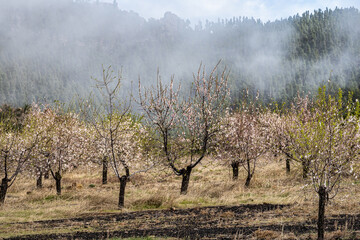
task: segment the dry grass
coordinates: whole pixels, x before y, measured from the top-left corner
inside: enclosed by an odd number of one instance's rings
[[[254,234],[255,238],[259,240],[267,240],[278,239],[280,237],[280,233],[274,231],[268,230],[260,230],[260,229],[254,232]]]
[[[63,194],[57,197],[54,182],[51,178],[44,181],[44,188],[39,190],[35,188],[35,179],[19,178],[15,184],[9,191],[6,200],[5,205],[1,207],[0,216],[0,222],[17,222],[76,217],[92,214],[150,209],[182,208],[215,205],[233,205],[263,203],[286,204],[294,204],[291,208],[279,212],[273,211],[274,219],[265,219],[260,215],[250,221],[263,223],[276,221],[280,222],[305,221],[310,217],[316,219],[317,197],[311,185],[306,183],[301,177],[301,173],[294,164],[290,174],[285,173],[285,162],[276,159],[264,158],[258,162],[257,170],[249,188],[244,188],[245,172],[240,170],[239,181],[233,181],[230,167],[211,162],[211,159],[207,159],[192,172],[188,194],[184,196],[179,194],[180,190],[181,178],[174,176],[167,168],[160,171],[153,171],[135,176],[127,186],[125,200],[125,209],[117,210],[119,183],[116,177],[110,174],[109,182],[106,186],[101,185],[101,177],[100,170],[91,171],[79,169],[71,173],[64,174],[63,183]],[[331,201],[327,208],[327,215],[345,213],[360,213],[359,201],[360,191],[358,184],[354,179],[346,179],[335,199]]]

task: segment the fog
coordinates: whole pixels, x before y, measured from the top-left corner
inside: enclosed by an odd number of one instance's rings
[[[349,75],[360,65],[357,48],[360,31],[358,18],[354,18],[354,14],[340,15],[331,27],[338,31],[334,41],[340,40],[327,47],[326,52],[308,61],[305,50],[304,55],[299,49],[299,27],[295,24],[302,16],[295,16],[291,19],[264,23],[256,19],[230,16],[214,22],[193,23],[167,11],[161,19],[152,18],[146,19],[132,11],[124,11],[118,8],[117,3],[103,3],[99,1],[45,0],[20,0],[10,1],[0,0],[0,104],[8,103],[18,105],[34,102],[71,101],[76,94],[85,97],[93,90],[94,83],[91,77],[100,78],[103,67],[111,65],[115,71],[122,69],[123,77],[123,94],[128,94],[132,83],[136,88],[139,77],[145,86],[155,83],[158,68],[164,81],[169,81],[172,75],[185,86],[192,80],[192,74],[197,71],[201,62],[210,70],[221,58],[222,62],[221,68],[225,66],[229,69],[234,99],[243,87],[262,92],[269,99],[276,99],[288,92],[286,87],[294,82],[301,82],[302,86],[294,90],[311,91],[330,76],[342,86],[347,84]],[[359,15],[357,10],[353,9],[355,16]]]

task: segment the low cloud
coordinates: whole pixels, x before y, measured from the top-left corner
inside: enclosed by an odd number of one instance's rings
[[[339,8],[354,7],[360,8],[360,1],[356,0],[314,0],[255,0],[200,0],[196,1],[190,0],[174,0],[170,1],[166,0],[153,1],[135,0],[118,0],[120,10],[121,9],[128,10],[132,10],[139,13],[142,16],[148,19],[153,18],[159,19],[168,11],[172,12],[184,19],[189,19],[192,24],[196,24],[200,21],[204,22],[207,19],[211,21],[217,21],[218,18],[229,18],[229,16],[237,16],[253,17],[256,19],[260,19],[264,22],[271,21],[278,19],[285,18],[307,11],[313,12],[311,11],[318,9],[332,8],[339,7]],[[107,0],[108,2],[112,2],[112,0]]]

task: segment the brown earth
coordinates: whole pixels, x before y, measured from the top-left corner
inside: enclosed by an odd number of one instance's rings
[[[154,210],[112,214],[101,214],[68,219],[14,223],[0,223],[0,237],[3,230],[7,230],[6,235],[8,240],[23,239],[104,239],[117,237],[122,238],[151,236],[158,237],[163,237],[195,239],[312,239],[316,232],[316,219],[310,219],[302,215],[298,222],[293,206],[287,205],[259,204],[249,204],[251,205],[205,207],[185,209]],[[338,215],[336,216],[327,216],[326,227],[327,236],[331,239],[340,239],[347,234],[347,239],[357,239],[360,235],[360,215]]]

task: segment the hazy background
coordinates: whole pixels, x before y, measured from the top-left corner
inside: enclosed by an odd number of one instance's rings
[[[76,0],[20,0],[8,1],[0,0],[0,105],[5,103],[19,105],[34,102],[71,101],[75,95],[87,96],[94,84],[91,77],[100,77],[103,66],[113,65],[114,70],[122,70],[124,79],[123,94],[128,95],[132,85],[136,87],[139,77],[145,86],[155,82],[158,68],[164,81],[168,81],[173,73],[177,82],[182,81],[185,90],[201,62],[210,69],[222,58],[222,67],[226,65],[230,71],[230,79],[232,86],[232,98],[235,103],[240,97],[243,88],[248,88],[253,93],[260,91],[264,101],[287,101],[300,92],[306,93],[313,91],[330,78],[336,85],[359,92],[360,70],[360,14],[356,8],[337,8],[360,5],[355,1],[239,1],[235,0],[217,1],[112,1],[108,2]]]
[[[191,25],[196,24],[200,21],[205,22],[206,20],[213,21],[220,19],[230,18],[234,16],[241,16],[258,19],[264,22],[285,19],[298,13],[301,14],[307,11],[329,8],[332,9],[339,8],[360,7],[360,1],[356,0],[220,0],[200,0],[196,1],[190,0],[158,0],[154,1],[134,0],[117,0],[119,7],[124,10],[137,12],[146,19],[154,18],[158,19],[162,17],[165,12],[169,11],[177,15],[183,19],[190,19]],[[107,0],[103,2],[113,3],[113,0]]]

